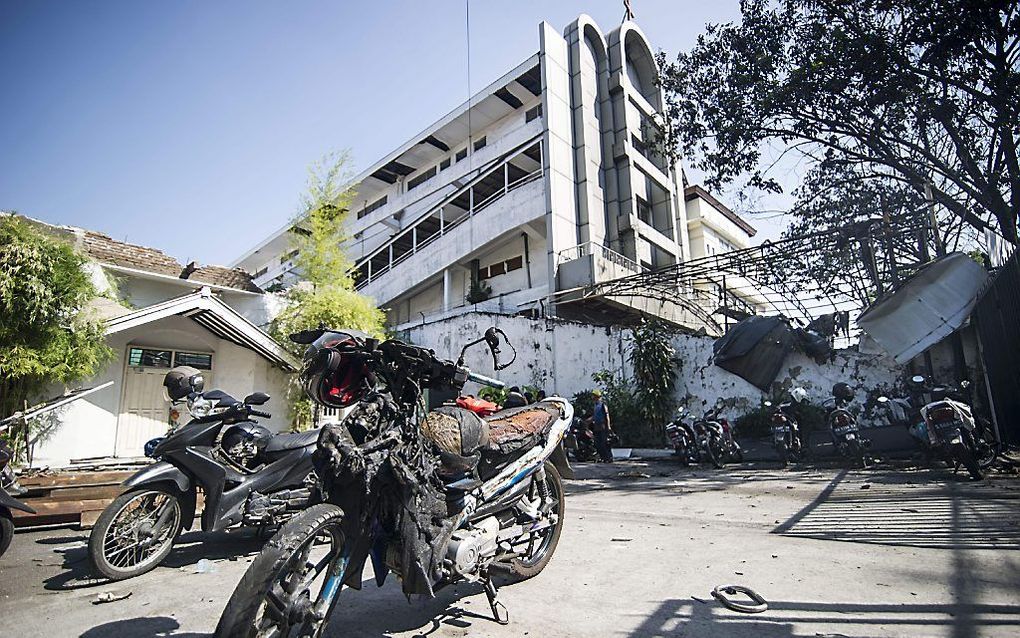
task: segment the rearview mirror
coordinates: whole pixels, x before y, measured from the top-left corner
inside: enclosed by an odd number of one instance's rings
[[[311,330],[305,330],[290,334],[288,338],[291,342],[305,345],[310,344],[317,340],[326,331],[322,329],[315,329]]]
[[[243,403],[250,405],[261,405],[267,402],[271,398],[268,394],[261,392],[255,392],[245,397]]]

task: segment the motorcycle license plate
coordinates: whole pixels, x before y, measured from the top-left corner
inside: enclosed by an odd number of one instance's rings
[[[942,432],[953,430],[957,430],[962,429],[963,425],[962,421],[958,420],[939,422],[935,423],[935,429]]]

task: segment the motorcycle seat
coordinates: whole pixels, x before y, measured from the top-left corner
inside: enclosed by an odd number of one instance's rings
[[[272,437],[266,446],[265,452],[270,454],[276,452],[280,452],[304,447],[313,445],[317,442],[319,435],[319,429],[312,429],[307,431],[296,433],[278,434]]]
[[[552,426],[562,415],[557,403],[544,401],[539,403],[499,411],[483,418],[488,423],[488,444],[482,449],[483,455],[510,456],[521,450],[533,447],[548,434]]]

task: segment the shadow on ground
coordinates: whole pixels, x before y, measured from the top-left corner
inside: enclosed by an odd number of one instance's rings
[[[247,530],[232,530],[210,534],[199,532],[190,532],[181,535],[172,551],[162,563],[163,567],[180,568],[194,565],[203,558],[211,560],[234,559],[256,554],[265,542]],[[44,580],[44,588],[53,591],[73,590],[108,584],[107,580],[92,573],[88,558],[88,532],[83,532],[77,535],[56,538],[40,539],[36,542],[42,544],[64,544],[68,546],[52,550],[64,557],[60,567],[64,570]]]

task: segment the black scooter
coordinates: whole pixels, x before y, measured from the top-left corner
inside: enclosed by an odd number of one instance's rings
[[[128,490],[106,507],[89,536],[89,555],[93,570],[114,581],[134,577],[155,568],[168,555],[181,529],[191,529],[195,514],[198,489],[205,495],[200,529],[211,533],[238,524],[263,527],[277,526],[318,499],[319,492],[313,471],[311,458],[319,431],[275,435],[250,419],[271,416],[252,407],[269,401],[269,395],[257,392],[240,401],[217,389],[188,397],[192,415],[203,414],[146,445],[146,454],[159,460],[123,482]]]

